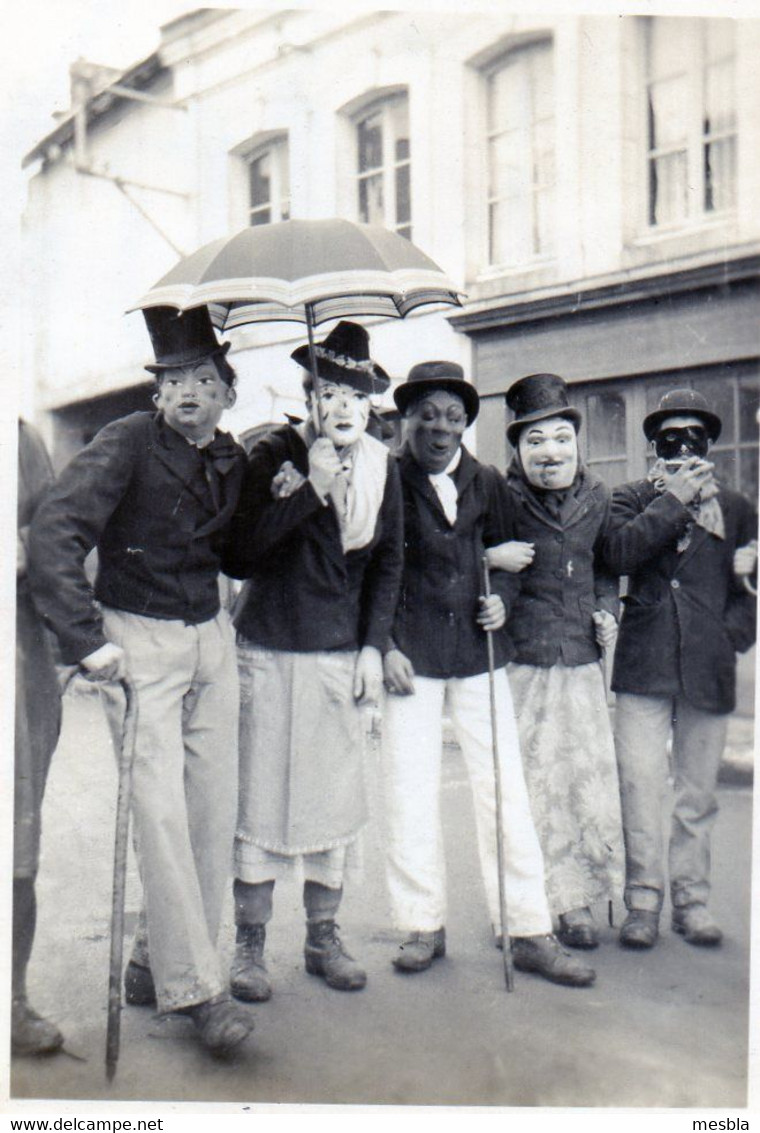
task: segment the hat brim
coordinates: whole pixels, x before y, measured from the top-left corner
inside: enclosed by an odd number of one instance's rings
[[[318,378],[346,384],[369,394],[382,394],[390,385],[390,377],[380,365],[372,360],[373,372],[358,368],[343,366],[333,360],[322,357],[316,357]],[[296,363],[311,373],[311,367],[308,344],[295,349],[290,356]]]
[[[476,389],[469,382],[455,378],[440,378],[432,377],[417,380],[397,386],[393,392],[394,401],[402,416],[410,405],[433,390],[440,389],[454,394],[462,399],[464,405],[468,426],[474,422],[478,415],[480,403],[480,399]]]
[[[211,349],[204,349],[199,355],[188,357],[183,357],[167,362],[157,362],[145,364],[144,369],[155,374],[161,373],[167,370],[197,365],[210,358],[220,355],[225,355],[231,347],[231,342],[225,342]]]
[[[524,427],[536,422],[556,417],[560,417],[569,420],[573,425],[577,434],[582,422],[582,415],[580,411],[572,406],[567,407],[555,406],[533,411],[508,423],[506,431],[509,443],[516,449],[519,440],[519,436]]]
[[[722,430],[722,421],[717,415],[709,411],[696,408],[685,407],[678,409],[656,410],[646,416],[641,427],[648,441],[653,440],[657,433],[662,422],[669,418],[681,416],[695,417],[703,421],[707,430],[710,440],[714,442],[718,439]]]

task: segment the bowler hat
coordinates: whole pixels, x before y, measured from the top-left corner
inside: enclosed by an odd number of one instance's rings
[[[430,361],[417,364],[412,367],[404,383],[396,387],[393,392],[394,400],[402,416],[408,407],[427,393],[439,388],[462,398],[469,427],[478,415],[480,400],[477,392],[473,385],[465,380],[463,368],[458,364],[447,361]]]
[[[353,322],[341,321],[321,343],[314,345],[318,378],[349,385],[368,394],[381,394],[390,386],[390,377],[378,364],[371,360],[369,352],[369,335],[365,328]],[[291,353],[291,358],[307,370],[311,370],[308,345],[302,345]]]
[[[643,422],[643,430],[647,439],[651,441],[657,433],[662,422],[669,417],[681,415],[696,417],[703,421],[709,437],[714,443],[722,431],[722,420],[709,409],[705,398],[695,390],[687,388],[670,390],[661,398],[657,409],[646,416]]]
[[[151,340],[156,362],[145,365],[145,369],[155,374],[168,369],[196,364],[217,354],[225,354],[230,348],[230,343],[219,343],[215,335],[207,307],[203,306],[181,312],[171,307],[160,306],[144,309],[143,313]]]
[[[567,383],[558,375],[547,373],[539,373],[525,376],[514,383],[506,393],[506,403],[516,416],[507,426],[507,437],[512,446],[516,448],[520,433],[525,425],[558,416],[569,420],[577,433],[582,419],[580,411],[568,403]]]

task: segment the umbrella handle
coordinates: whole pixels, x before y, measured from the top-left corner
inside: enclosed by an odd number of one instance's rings
[[[313,309],[311,303],[305,303],[305,311],[308,340],[308,347],[310,367],[317,410],[317,414],[320,434],[324,436],[324,426],[320,398],[320,385],[314,339],[314,324]]]

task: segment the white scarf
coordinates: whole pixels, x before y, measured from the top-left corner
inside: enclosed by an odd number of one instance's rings
[[[440,500],[445,515],[451,527],[455,525],[457,517],[457,507],[458,493],[456,485],[450,473],[454,472],[460,463],[462,451],[460,447],[445,469],[439,473],[429,473],[428,477]]]
[[[389,453],[386,445],[364,432],[351,447],[350,453],[344,463],[344,474],[347,484],[345,504],[339,511],[339,517],[343,553],[364,547],[372,540],[383,500],[388,468]]]

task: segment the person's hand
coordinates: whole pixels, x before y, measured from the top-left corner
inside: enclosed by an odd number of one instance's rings
[[[506,612],[502,598],[498,595],[494,594],[488,596],[481,596],[479,600],[481,605],[481,609],[477,616],[477,622],[486,632],[493,632],[502,628],[506,620]]]
[[[105,681],[118,680],[126,675],[126,659],[124,651],[121,647],[111,642],[108,642],[81,660],[80,664],[86,678],[95,681]]]
[[[679,469],[666,478],[666,487],[682,504],[687,505],[693,501],[710,480],[714,469],[714,464],[696,457],[691,457],[683,463]]]
[[[306,478],[296,469],[291,461],[285,461],[273,479],[270,487],[273,498],[282,499],[289,497],[305,482]]]
[[[383,678],[383,667],[381,654],[377,648],[370,646],[365,646],[360,650],[356,663],[354,677],[353,693],[354,699],[358,705],[371,704],[375,705],[379,703]]]
[[[492,569],[499,569],[513,573],[518,573],[530,565],[535,557],[535,547],[533,543],[512,540],[486,550],[486,559],[488,567]]]
[[[758,556],[758,544],[754,541],[745,546],[738,548],[735,553],[733,561],[733,569],[735,574],[739,576],[748,576],[752,574],[756,568]]]
[[[617,633],[617,622],[614,616],[610,612],[598,610],[591,616],[594,623],[596,641],[600,648],[605,649],[611,648],[615,641]]]
[[[392,694],[403,695],[412,695],[414,691],[414,669],[409,659],[399,649],[393,649],[386,654],[383,660],[384,681],[387,691]]]
[[[309,479],[315,490],[322,500],[326,499],[337,476],[342,473],[342,466],[333,442],[324,437],[319,437],[312,445],[308,453],[309,467]]]

